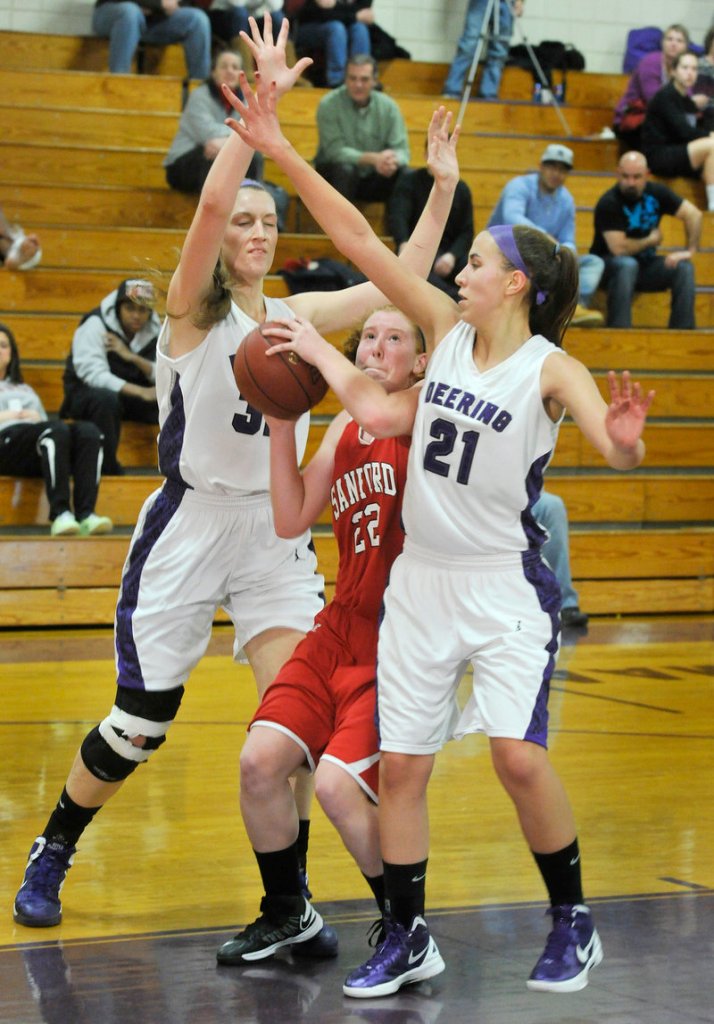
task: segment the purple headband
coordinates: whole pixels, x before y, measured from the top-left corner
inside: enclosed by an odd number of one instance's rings
[[[514,237],[512,225],[495,225],[487,229],[493,238],[502,253],[510,263],[524,274],[531,281],[531,276],[520,254]],[[540,305],[547,299],[547,292],[539,289],[536,293],[536,305]]]

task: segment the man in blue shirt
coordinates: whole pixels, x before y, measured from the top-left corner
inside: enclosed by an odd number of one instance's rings
[[[561,144],[554,143],[547,146],[543,153],[538,171],[514,178],[507,183],[488,222],[489,227],[496,224],[526,225],[546,231],[562,245],[575,250],[575,202],[564,183],[573,165],[573,151]],[[603,323],[603,316],[597,311],[589,308],[603,272],[604,264],[602,256],[587,252],[579,257],[580,283],[579,302],[571,321],[573,326],[595,326]]]

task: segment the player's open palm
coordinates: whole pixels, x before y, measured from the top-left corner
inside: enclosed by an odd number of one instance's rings
[[[639,383],[631,381],[629,371],[623,371],[621,382],[613,370],[607,374],[610,393],[610,402],[607,412],[605,422],[608,435],[612,443],[623,450],[631,450],[641,437],[648,412],[655,395],[653,389],[644,396]]]
[[[450,137],[449,132],[452,116],[451,112],[442,106],[434,112],[429,126],[428,133],[427,167],[437,182],[446,183],[459,180],[459,168],[456,153],[456,149],[461,127],[457,125]]]
[[[277,38],[273,39],[272,20],[267,12],[264,19],[262,35],[257,22],[253,17],[249,18],[251,37],[241,31],[241,35],[253,53],[258,73],[256,77],[256,90],[259,96],[266,94],[272,82],[275,82],[277,99],[291,89],[304,70],[313,63],[311,58],[300,58],[292,69],[287,67],[286,46],[289,30],[289,23],[287,18],[283,20]]]

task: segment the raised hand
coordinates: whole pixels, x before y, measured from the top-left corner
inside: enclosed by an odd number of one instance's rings
[[[623,371],[621,385],[616,372],[608,371],[608,382],[610,393],[610,403],[606,414],[605,425],[609,438],[616,447],[624,451],[632,450],[641,436],[649,409],[655,396],[654,390],[650,391],[643,397],[639,383],[631,383],[629,371]]]
[[[456,183],[459,178],[459,167],[456,152],[456,148],[461,128],[460,124],[455,127],[453,133],[449,137],[449,130],[453,114],[442,105],[433,113],[428,130],[427,166],[436,181],[441,184]]]
[[[263,96],[270,87],[271,83],[275,82],[277,99],[291,88],[305,69],[313,63],[311,58],[300,58],[292,69],[287,67],[286,58],[286,48],[289,32],[289,23],[287,18],[283,20],[276,40],[273,39],[272,20],[267,12],[264,18],[262,37],[256,20],[251,16],[249,20],[251,35],[241,31],[241,36],[252,52],[256,65],[256,89],[259,95]],[[226,93],[228,98],[232,103],[231,96]]]
[[[236,132],[247,145],[269,156],[285,142],[276,113],[277,88],[273,81],[265,94],[259,95],[251,90],[244,72],[241,71],[239,79],[244,101],[240,100],[226,85],[222,86],[224,94],[236,111],[238,118],[227,118],[225,123]]]

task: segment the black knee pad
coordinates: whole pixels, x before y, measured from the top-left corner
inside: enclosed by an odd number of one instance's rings
[[[105,782],[115,782],[122,781],[130,775],[138,766],[139,762],[129,760],[113,750],[101,734],[97,725],[85,738],[81,746],[80,751],[83,762],[92,775]]]
[[[99,779],[109,782],[121,781],[130,775],[140,763],[144,763],[155,750],[165,742],[167,730],[179,708],[184,690],[182,686],[169,691],[150,692],[119,686],[117,690],[116,701],[110,713],[84,740],[81,750],[81,756],[88,770]],[[143,740],[142,745],[136,745],[131,741],[140,735]]]

